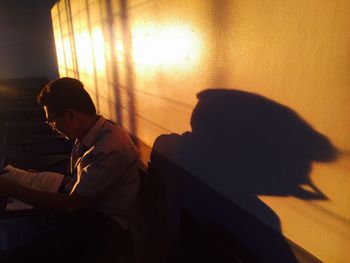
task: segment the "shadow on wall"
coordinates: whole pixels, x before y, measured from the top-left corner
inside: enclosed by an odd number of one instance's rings
[[[168,211],[167,217],[176,218],[176,209],[180,214],[183,207],[195,214],[198,220],[204,222],[209,218],[219,224],[247,247],[257,246],[258,254],[279,254],[285,262],[294,262],[295,258],[286,244],[281,246],[284,241],[280,234],[275,241],[273,235],[258,226],[262,222],[277,233],[281,232],[279,218],[271,209],[258,199],[257,195],[293,196],[306,200],[327,200],[325,194],[313,184],[309,176],[312,161],[329,162],[337,159],[337,150],[327,138],[315,130],[291,109],[259,95],[236,90],[210,89],[200,92],[197,96],[199,100],[192,114],[191,121],[192,132],[181,134],[162,135],[155,140],[151,157],[151,169],[156,170],[164,164],[159,164],[159,159],[166,157],[186,172],[181,175],[176,173],[173,167],[163,174],[169,178],[162,178],[168,197],[164,200],[173,200],[172,211]],[[211,192],[199,190],[201,183],[225,198],[210,198]],[[253,258],[273,262],[278,258],[271,255],[257,255]],[[238,212],[242,208],[260,220],[253,221],[243,212]],[[189,183],[188,176],[196,179],[199,183]],[[167,225],[178,225],[173,219],[166,219],[172,221]],[[284,251],[276,252],[276,244]],[[232,204],[224,205],[229,199]]]

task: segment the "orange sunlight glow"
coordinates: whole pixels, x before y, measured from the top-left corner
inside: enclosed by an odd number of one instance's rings
[[[132,57],[135,64],[151,66],[168,66],[172,67],[177,66],[186,66],[184,65],[192,66],[198,59],[200,51],[200,42],[198,37],[193,30],[186,26],[180,25],[169,25],[165,26],[154,26],[135,28],[132,34]],[[123,53],[123,49],[121,43],[116,44],[117,53]]]
[[[73,56],[71,48],[70,40],[69,37],[64,37],[63,40],[63,45],[66,61],[66,65],[67,69],[73,69]]]
[[[103,34],[101,27],[97,27],[93,29],[92,34],[92,41],[93,51],[95,62],[96,72],[98,75],[105,74],[106,67],[105,62],[105,46]]]
[[[88,30],[77,33],[76,34],[75,40],[76,48],[76,56],[77,56],[79,72],[80,72],[93,75],[94,73],[93,56],[91,43],[89,34]]]

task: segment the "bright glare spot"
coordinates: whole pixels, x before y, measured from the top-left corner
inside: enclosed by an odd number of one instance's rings
[[[125,53],[124,49],[124,45],[122,39],[116,39],[115,42],[116,58],[118,62],[123,62],[124,60]]]
[[[132,43],[132,51],[133,59],[136,64],[141,64],[155,66],[160,65],[169,66],[182,65],[192,63],[198,59],[200,48],[198,38],[195,33],[190,28],[183,26],[166,26],[162,27],[155,27],[141,28],[133,34]]]
[[[70,40],[69,37],[64,37],[63,40],[64,50],[66,61],[66,65],[67,69],[73,69],[73,59],[72,52],[70,44]]]
[[[89,33],[88,31],[83,31],[76,34],[75,42],[76,46],[76,52],[78,63],[79,72],[87,73],[88,74],[94,74],[93,56],[91,43]]]
[[[103,33],[100,27],[98,27],[93,29],[92,34],[92,40],[95,63],[96,69],[98,74],[102,74],[105,73],[105,45],[103,35]]]

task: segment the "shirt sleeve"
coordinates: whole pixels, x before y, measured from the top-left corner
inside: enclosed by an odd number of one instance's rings
[[[114,151],[107,153],[101,152],[90,154],[84,157],[81,163],[81,170],[77,181],[72,189],[71,193],[77,193],[81,195],[90,199],[98,198],[98,196],[102,194],[107,190],[114,184],[118,182],[127,168],[130,162],[121,153],[116,151]]]

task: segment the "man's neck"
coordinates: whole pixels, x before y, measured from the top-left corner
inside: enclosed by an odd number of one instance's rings
[[[78,140],[80,141],[84,139],[84,138],[94,125],[97,121],[99,119],[99,115],[89,116],[84,115],[83,117],[82,115],[82,124],[80,132],[78,136]]]

